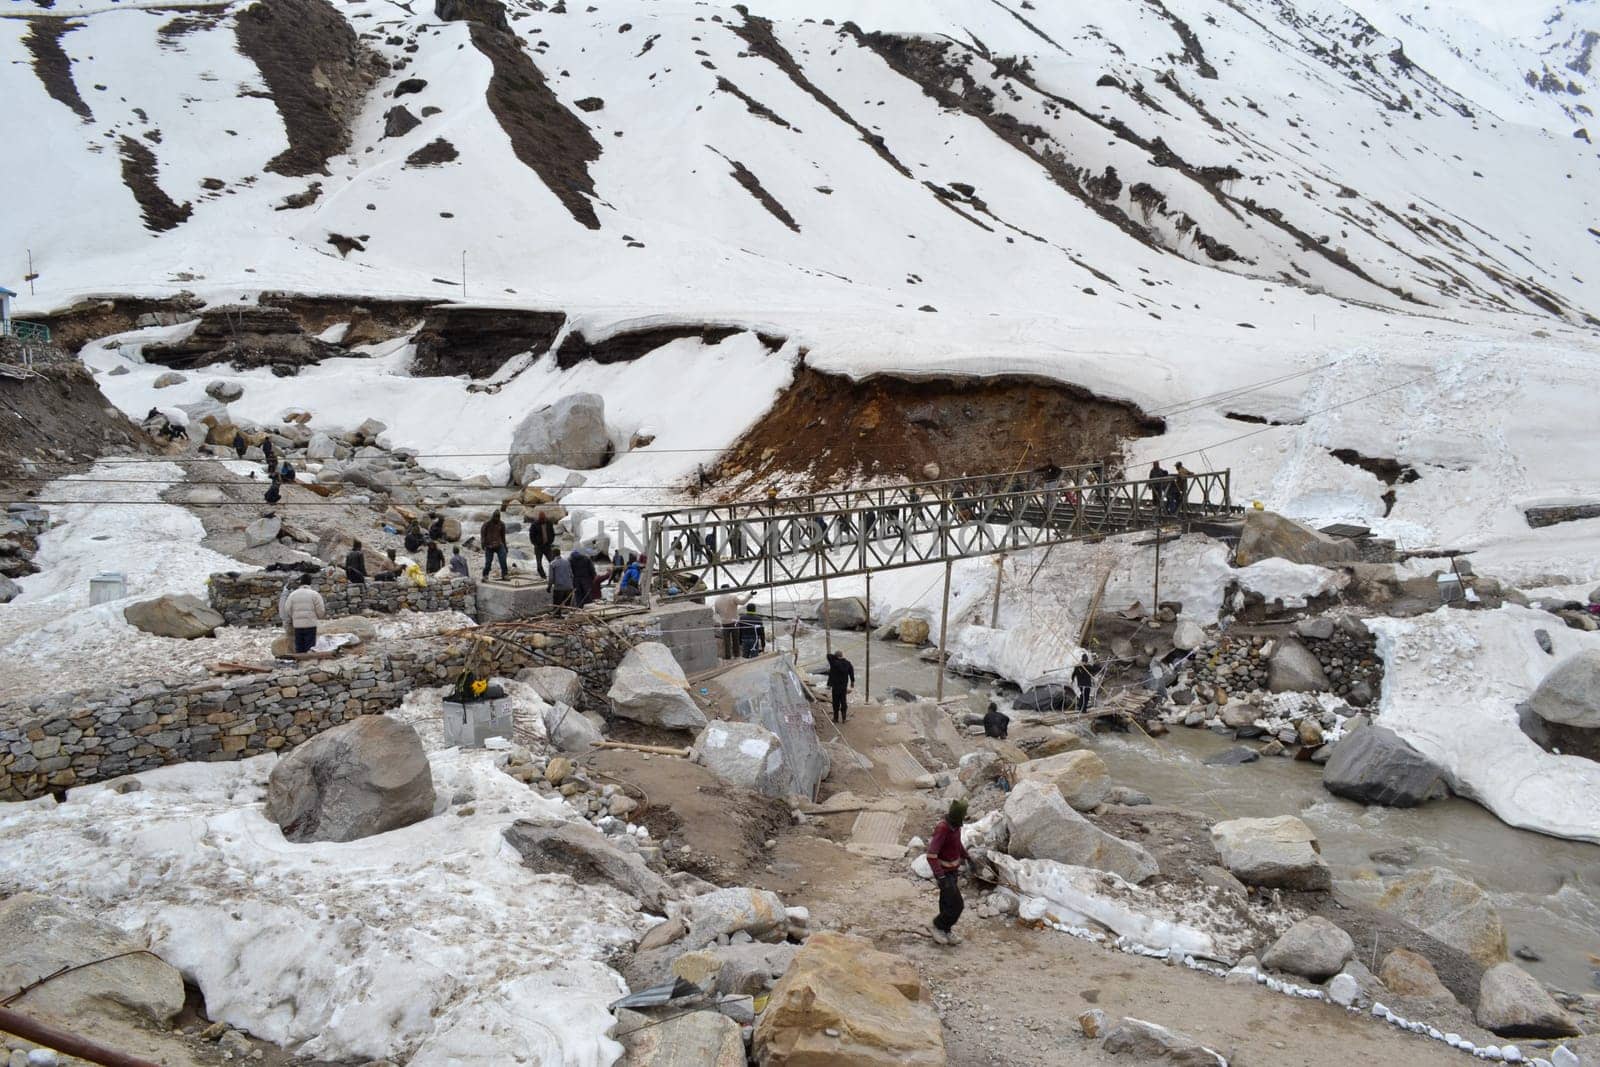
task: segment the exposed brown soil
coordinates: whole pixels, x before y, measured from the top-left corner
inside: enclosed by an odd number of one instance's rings
[[[458,307],[448,305],[428,309],[423,327],[415,339],[416,349],[410,372],[414,377],[451,376],[465,373],[476,380],[488,377],[510,357],[529,351],[542,353],[550,347],[565,322],[565,314],[559,311],[534,311],[513,309]]]
[[[124,135],[119,142],[122,165],[122,177],[141,209],[145,227],[155,233],[173,229],[188,219],[192,212],[190,203],[177,204],[160,187],[157,180],[158,169],[156,157],[143,142]]]
[[[459,157],[459,153],[452,143],[442,138],[438,138],[410,154],[406,160],[406,166],[415,167],[441,165],[455,160]]]
[[[61,37],[82,25],[57,16],[29,19],[29,32],[22,42],[33,57],[33,68],[49,95],[70,108],[85,121],[93,119],[92,111],[77,90],[72,72],[72,64],[61,44]]]
[[[798,233],[800,228],[792,216],[780,202],[768,192],[754,173],[739,161],[717,152],[717,154],[732,166],[730,174],[740,185],[754,197],[761,206],[791,230]]]
[[[601,341],[590,343],[579,330],[569,333],[557,350],[557,360],[559,368],[566,369],[586,360],[603,364],[633,361],[674,340],[697,338],[707,345],[714,345],[735,334],[743,331],[743,327],[709,324],[696,324],[619,332]],[[770,350],[781,346],[782,340],[773,345],[770,339],[763,337]]]
[[[192,333],[182,339],[145,345],[142,353],[148,362],[183,369],[227,362],[237,368],[270,366],[281,376],[293,375],[302,366],[316,364],[322,359],[345,355],[344,349],[306,334],[297,318],[284,308],[256,305],[215,305],[206,309]]]
[[[757,479],[802,472],[815,489],[852,479],[900,475],[915,481],[925,479],[924,466],[936,462],[942,477],[995,472],[1025,466],[1030,469],[1050,461],[1064,465],[1118,456],[1126,439],[1164,433],[1164,421],[1141,414],[1132,404],[1103,398],[1070,384],[1016,376],[976,379],[934,378],[920,381],[880,375],[857,381],[801,366],[793,382],[762,419],[727,454],[714,473],[720,478],[747,476]]]
[[[791,124],[769,108],[752,97],[727,78],[719,76],[717,80],[717,89],[735,96],[745,104],[749,112],[787,129],[792,128]]]
[[[1419,480],[1420,475],[1412,466],[1402,464],[1391,458],[1365,456],[1353,449],[1344,448],[1331,450],[1331,455],[1342,462],[1365,470],[1378,478],[1391,488],[1382,495],[1385,506],[1385,516],[1390,515],[1396,501],[1396,493],[1392,487],[1398,484],[1409,484]]]
[[[0,490],[9,499],[20,499],[41,487],[40,477],[58,477],[82,468],[110,449],[126,450],[153,447],[155,442],[109,403],[86,367],[63,355],[59,360],[37,365],[38,376],[22,381],[0,377]],[[13,342],[0,343],[0,359],[13,358],[3,349]]]
[[[266,164],[266,170],[293,177],[326,172],[327,159],[349,147],[349,125],[358,113],[372,82],[375,57],[366,52],[349,24],[327,0],[276,0],[254,3],[236,17],[236,33],[240,50],[259,67],[285,126],[289,147]]]
[[[182,293],[171,298],[157,298],[114,296],[89,298],[50,314],[31,316],[50,328],[54,343],[69,353],[76,353],[80,347],[91,340],[134,329],[140,317],[147,314],[159,315],[174,322],[194,317],[200,302],[190,293]]]
[[[586,124],[563,104],[514,34],[496,25],[492,13],[500,7],[491,0],[480,0],[467,11],[464,5],[450,5],[457,17],[471,20],[470,34],[474,45],[492,63],[493,71],[487,91],[488,105],[511,141],[515,156],[538,175],[578,222],[591,229],[600,228],[592,201],[596,193],[588,166],[600,157],[601,147]]]
[[[423,320],[432,305],[432,301],[371,298],[363,296],[308,296],[278,292],[266,292],[259,297],[259,304],[289,310],[309,334],[319,334],[338,323],[348,323],[349,327],[340,343],[345,347],[384,342],[407,333]]]

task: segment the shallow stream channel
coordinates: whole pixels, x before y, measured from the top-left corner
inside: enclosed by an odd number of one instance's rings
[[[1202,759],[1239,743],[1207,731],[1175,727],[1167,736],[1153,740],[1136,733],[1097,734],[1092,748],[1106,761],[1114,782],[1147,793],[1155,804],[1198,812],[1212,820],[1297,814],[1316,832],[1339,889],[1364,900],[1376,901],[1388,879],[1436,865],[1473,880],[1490,895],[1506,927],[1510,950],[1526,949],[1540,958],[1515,961],[1550,986],[1578,993],[1600,990],[1600,845],[1569,841],[1511,828],[1471,801],[1451,797],[1412,809],[1369,807],[1334,797],[1322,788],[1319,765],[1271,756],[1240,766],[1206,766]],[[932,697],[937,679],[934,666],[919,659],[919,650],[891,641],[872,641],[872,696],[886,700],[891,687]],[[864,634],[834,631],[831,641],[855,664],[858,700],[864,694]],[[826,636],[813,629],[798,637],[799,664],[814,669],[824,662]],[[988,693],[988,683],[946,673],[945,696]],[[1365,962],[1375,969],[1389,947],[1359,946]]]

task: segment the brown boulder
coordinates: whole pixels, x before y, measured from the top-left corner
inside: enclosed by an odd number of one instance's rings
[[[941,1025],[914,965],[902,957],[878,951],[866,939],[821,931],[808,940],[773,991],[754,1031],[753,1046],[755,1061],[763,1067],[933,1067],[947,1063]]]

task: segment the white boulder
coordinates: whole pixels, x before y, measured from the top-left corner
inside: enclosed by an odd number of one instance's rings
[[[1246,885],[1303,890],[1327,889],[1331,884],[1331,871],[1321,855],[1315,834],[1298,818],[1286,815],[1273,818],[1243,818],[1218,823],[1211,828],[1212,840],[1225,868]]]
[[[668,729],[699,730],[707,725],[706,716],[690,695],[686,678],[669,648],[659,642],[645,642],[631,648],[615,671],[608,695],[614,713],[620,717]]]
[[[695,760],[725,782],[769,796],[783,796],[790,779],[785,769],[782,746],[778,736],[757,723],[719,720],[709,723],[696,739],[694,747]]]
[[[1053,860],[1060,863],[1108,871],[1134,884],[1158,874],[1159,867],[1149,852],[1140,845],[1126,841],[1102,830],[1072,808],[1054,785],[1035,779],[1020,782],[1005,801],[1004,813],[1009,829],[1007,849],[1013,857]]]
[[[539,463],[550,464],[574,470],[589,470],[603,467],[611,455],[613,446],[605,423],[604,399],[594,393],[574,393],[529,413],[514,430],[508,454],[512,484],[522,485]]]

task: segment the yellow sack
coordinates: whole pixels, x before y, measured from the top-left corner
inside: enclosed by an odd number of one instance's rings
[[[427,584],[427,576],[417,564],[413,563],[404,570],[404,577],[411,582],[418,588],[426,588]]]

